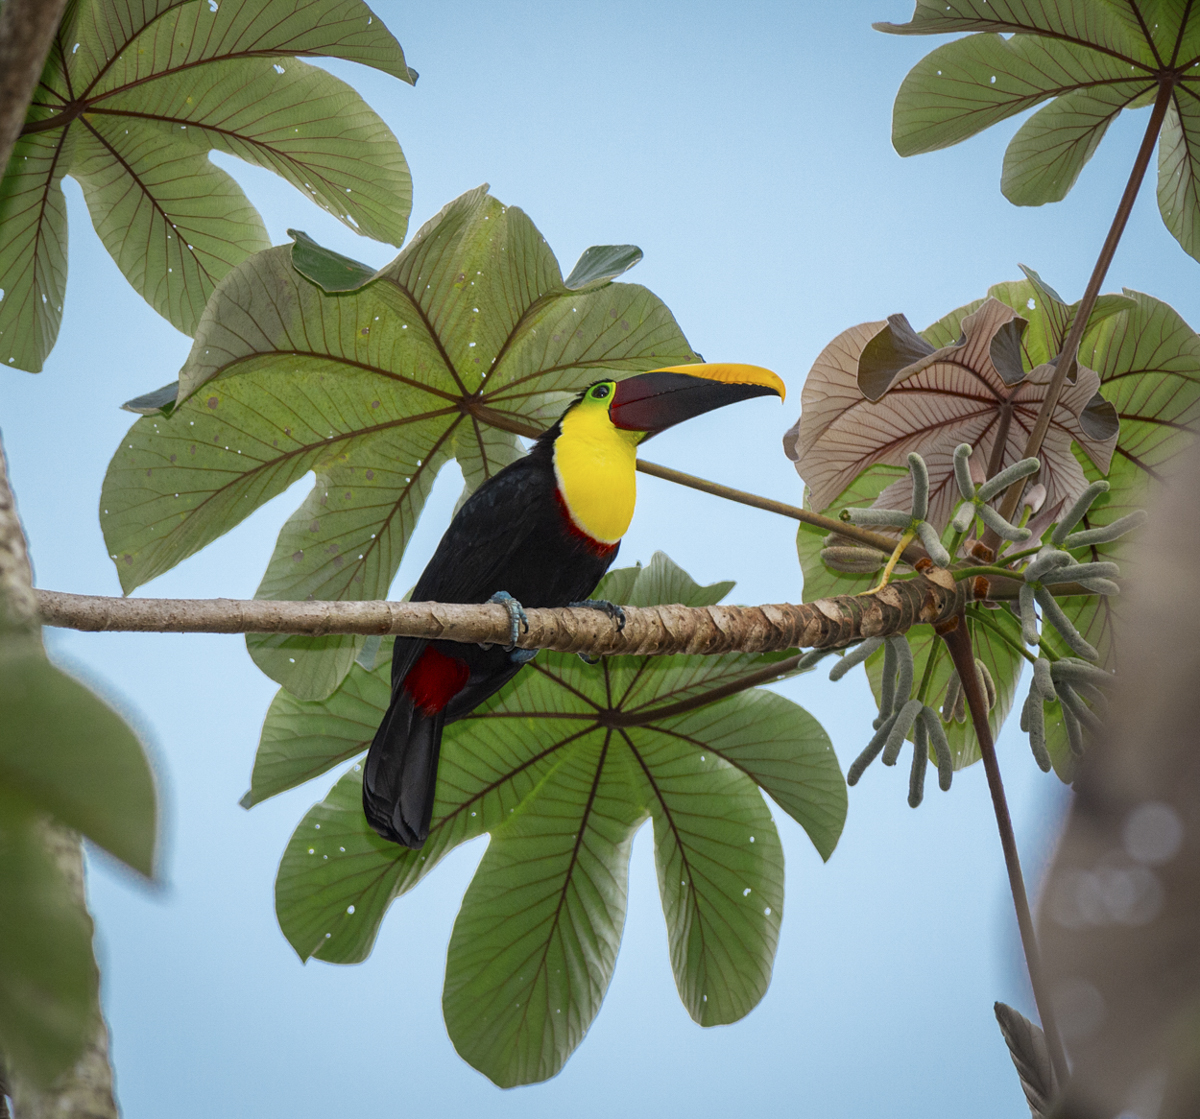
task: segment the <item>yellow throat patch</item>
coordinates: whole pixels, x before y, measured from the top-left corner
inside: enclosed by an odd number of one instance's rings
[[[560,433],[554,444],[554,464],[558,487],[574,524],[591,538],[605,544],[615,544],[626,532],[631,522],[636,502],[636,447],[644,433],[615,428],[607,414],[613,386],[609,383],[608,399],[592,397],[596,386],[589,390],[582,401],[563,416]]]

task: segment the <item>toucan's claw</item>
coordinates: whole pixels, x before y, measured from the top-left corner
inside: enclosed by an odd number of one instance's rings
[[[519,638],[521,624],[527,633],[529,629],[528,618],[520,602],[505,591],[498,591],[487,600],[491,603],[503,605],[509,614],[510,624],[510,642],[505,648],[509,651],[513,651]]]
[[[594,665],[600,663],[603,657],[593,656],[590,654],[581,652],[577,654],[583,662],[589,665]]]
[[[619,633],[625,629],[626,617],[622,607],[606,600],[588,599],[569,603],[568,607],[579,608],[589,608],[603,611],[608,617],[616,621]]]
[[[511,663],[522,665],[527,664],[534,660],[539,650],[535,649],[519,649],[512,649],[509,654],[509,659]]]

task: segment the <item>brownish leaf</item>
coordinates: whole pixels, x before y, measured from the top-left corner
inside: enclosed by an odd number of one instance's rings
[[[784,449],[811,490],[813,507],[823,508],[873,464],[904,466],[909,452],[918,451],[927,461],[930,478],[929,521],[942,530],[960,499],[953,480],[952,450],[963,441],[973,446],[972,469],[977,479],[1019,460],[1045,395],[1054,365],[1046,363],[1026,372],[1021,361],[1021,337],[1028,323],[1009,307],[991,297],[963,321],[960,340],[939,350],[916,332],[902,315],[853,327],[836,337],[817,358],[802,391],[802,416],[784,437]],[[1095,371],[1080,366],[1075,383],[1064,386],[1040,454],[1042,469],[1039,479],[1048,492],[1040,517],[1048,520],[1086,488],[1086,478],[1070,447],[1076,441],[1099,470],[1106,473],[1119,432],[1114,410],[1098,394],[1100,379]],[[876,506],[906,509],[912,493],[907,474],[880,493]]]

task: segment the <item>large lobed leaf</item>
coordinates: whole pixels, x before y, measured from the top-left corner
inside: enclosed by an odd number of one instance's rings
[[[524,212],[501,204],[481,186],[449,204],[421,229],[397,259],[376,274],[305,239],[257,255],[223,280],[206,310],[181,378],[178,406],[137,421],[109,466],[100,503],[105,537],[127,591],[167,570],[237,524],[257,507],[311,470],[317,475],[314,488],[282,530],[257,595],[282,599],[375,599],[385,597],[437,472],[453,457],[472,488],[521,453],[516,437],[491,422],[541,429],[544,408],[596,380],[696,359],[666,306],[640,285],[609,283],[613,269],[633,265],[636,254],[594,255],[581,292],[568,289],[550,247]],[[345,677],[364,638],[263,636],[247,640],[261,669],[302,698],[325,698]]]
[[[1200,429],[1200,338],[1169,305],[1142,293],[1126,290],[1123,295],[1101,296],[1082,339],[1079,364],[1097,374],[1101,395],[1120,425],[1107,474],[1102,472],[1077,445],[1072,450],[1087,483],[1106,476],[1112,489],[1092,506],[1081,527],[1099,527],[1153,503],[1157,490]],[[1061,350],[1079,304],[1069,305],[1035,273],[1026,269],[1027,279],[992,286],[988,296],[1021,313],[1028,323],[1020,337],[1020,359],[1024,370],[1044,365]],[[1011,708],[1023,661],[1013,647],[1021,643],[1019,629],[1010,613],[972,608],[969,623],[977,655],[988,665],[1000,697],[989,719],[996,734]],[[829,569],[819,557],[828,540],[820,531],[801,525],[796,542],[804,577],[804,600],[864,590],[878,577],[874,574],[850,575]],[[1098,649],[1105,667],[1120,669],[1113,632],[1121,598],[1080,596],[1063,600],[1062,607],[1086,639]],[[822,511],[834,516],[843,507],[870,505],[902,489],[906,477],[898,468],[876,465],[863,472]],[[1057,772],[1066,782],[1074,778],[1075,761],[1068,747],[1060,709],[1056,703],[1046,710],[1047,744]],[[958,309],[920,333],[934,347],[946,346],[959,337],[963,322],[981,306],[977,301]],[[970,764],[980,756],[970,721],[946,727],[957,765]],[[1094,546],[1081,559],[1118,561],[1126,578],[1134,574],[1129,565],[1129,536],[1110,544]],[[942,701],[949,676],[949,660],[943,656],[937,664],[927,699],[935,707]],[[932,639],[919,627],[910,637],[919,680]],[[1053,629],[1047,629],[1046,641],[1059,656],[1072,654]],[[880,655],[868,662],[868,673],[878,696]],[[1048,510],[1030,523],[1042,532],[1053,522]]]
[[[1029,323],[1001,300],[992,297],[958,321],[963,334],[957,341],[939,346],[912,330],[904,316],[850,328],[832,341],[816,359],[802,392],[802,416],[784,438],[784,449],[808,485],[815,505],[823,508],[866,470],[877,465],[903,466],[912,451],[922,454],[929,468],[929,520],[938,530],[944,529],[960,499],[953,474],[953,449],[964,441],[974,448],[972,461],[983,478],[990,463],[998,470],[1019,460],[1046,395],[1053,368],[1049,361],[1026,367],[1021,342]],[[1080,367],[1075,382],[1063,387],[1040,453],[1047,517],[1070,505],[1086,487],[1084,475],[1070,448],[1074,440],[1101,470],[1107,470],[1118,431],[1110,410],[1095,396],[1101,379],[1094,371]],[[911,503],[911,483],[906,474],[879,496],[880,507],[903,509]],[[1044,320],[1033,341],[1035,346],[1048,328]]]
[[[656,859],[677,987],[690,1015],[703,1025],[734,1021],[753,1009],[768,985],[783,909],[782,849],[760,788],[803,826],[825,859],[837,843],[846,810],[845,786],[828,738],[811,715],[774,693],[748,689],[706,705],[705,693],[744,680],[748,688],[779,656],[615,657],[591,667],[566,654],[543,653],[506,688],[444,734],[431,835],[420,852],[401,848],[371,833],[362,815],[360,766],[356,762],[300,823],[280,863],[275,905],[282,929],[300,956],[346,963],[366,958],[390,901],[412,887],[453,847],[487,831],[492,837],[456,922],[448,957],[444,1007],[450,1035],[462,1056],[502,1086],[541,1080],[557,1073],[593,1021],[610,980],[623,924],[629,851],[634,832],[649,815],[654,821]],[[371,672],[356,664],[342,687],[325,702],[304,702],[281,693],[268,716],[248,800],[262,800],[365,750],[388,703],[390,660],[384,656]],[[660,553],[648,567],[612,571],[596,593],[631,604],[712,604],[728,591],[730,583],[701,588]]]
[[[1124,109],[1147,105],[1162,88],[1170,94],[1159,143],[1158,203],[1165,224],[1189,254],[1200,259],[1200,16],[1189,3],[1138,4],[1125,0],[961,0],[919,0],[909,24],[875,24],[879,30],[903,34],[937,34],[959,31],[978,32],[936,48],[910,71],[897,94],[893,119],[893,143],[902,156],[953,145],[1004,119],[1047,101],[1015,134],[1005,153],[1001,190],[1018,205],[1038,205],[1064,198],[1114,119]]]
[[[296,56],[344,58],[376,67],[407,82],[416,81],[396,40],[362,0],[253,0],[218,4],[213,0],[83,0],[69,7],[0,188],[0,363],[37,372],[54,343],[61,319],[66,282],[66,217],[60,179],[67,173],[80,182],[96,231],[131,284],[161,314],[184,333],[193,333],[215,285],[237,264],[270,245],[261,219],[235,181],[208,160],[209,151],[221,151],[276,172],[329,212],[362,234],[398,245],[403,239],[411,206],[411,179],[402,152],[390,130],[349,85]]]

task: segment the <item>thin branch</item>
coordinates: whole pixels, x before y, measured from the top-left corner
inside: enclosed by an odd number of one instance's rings
[[[896,539],[789,504],[723,485],[639,458],[635,467],[640,472],[722,498],[784,516],[843,536],[886,553],[893,552]],[[485,405],[468,405],[470,414],[499,429],[527,438],[537,439],[544,431],[527,422]],[[903,551],[902,558],[913,565],[926,554],[918,544],[911,544]]]
[[[1066,1059],[1047,992],[1026,889],[1020,864],[1018,851],[987,714],[988,707],[975,664],[974,653],[965,615],[961,614],[936,627],[950,653],[963,688],[980,748],[997,822],[1029,977],[1058,1083],[1066,1084],[1068,1073]]]
[[[1161,81],[1149,122],[1123,194],[1060,355],[1033,428],[1028,436],[1022,458],[1036,457],[1040,451],[1064,385],[1070,377],[1073,381],[1077,365],[1077,353],[1101,287],[1137,198],[1173,94],[1175,82],[1173,77],[1164,77]],[[1020,479],[1009,487],[1000,511],[1004,520],[1013,521],[1028,479]],[[1000,537],[989,527],[981,541],[995,553]]]
[[[872,636],[903,632],[917,623],[934,623],[953,614],[968,600],[967,586],[936,570],[925,576],[894,583],[872,596],[839,596],[805,604],[690,608],[674,605],[626,609],[623,629],[603,611],[587,608],[528,609],[528,629],[519,635],[518,646],[599,655],[702,654],[779,651],[794,648],[835,648]],[[44,624],[90,631],[400,635],[471,643],[508,644],[509,622],[506,608],[496,604],[463,605],[434,603],[237,600],[164,600],[96,597],[37,591],[38,607]]]
[[[6,0],[0,7],[0,178],[7,167],[14,146],[22,128],[31,97],[44,67],[45,61],[66,4],[66,0]]]

